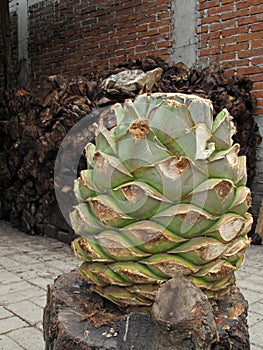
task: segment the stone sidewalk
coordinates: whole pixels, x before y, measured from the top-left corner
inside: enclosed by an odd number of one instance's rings
[[[29,236],[11,227],[9,223],[0,220],[0,349],[7,350],[44,350],[45,346],[42,334],[42,320],[43,310],[46,300],[46,293],[47,285],[53,282],[54,278],[61,274],[69,271],[80,265],[80,261],[73,257],[69,246],[58,241],[47,238],[35,236]],[[250,326],[251,350],[263,349],[263,252],[263,246],[250,246],[245,264],[237,274],[238,284],[250,304],[248,321]]]

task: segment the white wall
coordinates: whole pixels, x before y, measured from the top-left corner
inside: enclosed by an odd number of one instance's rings
[[[170,59],[173,63],[182,62],[189,67],[193,67],[196,63],[197,45],[197,39],[196,30],[197,26],[198,14],[197,8],[198,2],[197,0],[173,0],[172,4],[174,12],[174,16],[173,20],[174,24],[174,40],[175,44],[173,48],[173,52]]]

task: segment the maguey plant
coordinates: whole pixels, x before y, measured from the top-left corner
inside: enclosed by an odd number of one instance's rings
[[[71,214],[71,223],[78,237],[72,244],[75,255],[84,261],[80,268],[80,273],[90,283],[92,290],[119,305],[151,305],[160,285],[179,273],[201,288],[209,298],[218,298],[228,292],[234,281],[234,272],[242,264],[245,251],[249,243],[247,236],[252,224],[252,216],[247,212],[251,201],[250,191],[246,186],[246,158],[238,155],[240,147],[231,140],[235,130],[232,118],[226,109],[220,112],[213,121],[213,107],[211,101],[197,96],[177,93],[140,94],[134,101],[128,99],[123,105],[117,104],[113,106],[118,124],[110,131],[102,126],[98,127],[95,144],[90,143],[86,146],[87,170],[83,170],[75,183],[75,192],[79,202]]]

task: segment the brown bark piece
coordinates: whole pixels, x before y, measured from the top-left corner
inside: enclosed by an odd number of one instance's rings
[[[157,325],[170,340],[173,345],[179,349],[178,344],[180,344],[180,349],[185,350],[192,348],[199,350],[211,349],[211,344],[216,340],[217,332],[215,320],[212,307],[204,293],[196,286],[181,276],[177,276],[167,282],[159,289],[155,303],[153,304],[152,313],[154,319]]]

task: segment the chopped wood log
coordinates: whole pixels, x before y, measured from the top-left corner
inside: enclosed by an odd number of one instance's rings
[[[121,308],[91,291],[86,281],[79,275],[78,271],[73,271],[59,276],[48,289],[47,298],[43,319],[44,338],[46,343],[46,350],[87,350],[91,349],[96,350],[171,350],[194,349],[228,350],[232,349],[249,350],[249,338],[246,320],[248,307],[245,299],[238,289],[234,285],[230,295],[219,301],[215,301],[211,307],[206,298],[198,288],[189,286],[189,282],[179,279],[178,286],[175,279],[168,286],[163,286],[152,312],[150,307]],[[204,347],[199,347],[198,343],[192,343],[203,340]],[[177,344],[173,344],[175,339],[179,340]],[[179,299],[171,300],[174,295]],[[193,328],[195,323],[199,328]],[[200,337],[197,332],[200,328]],[[169,324],[168,330],[164,328]],[[161,300],[162,296],[166,300]]]

